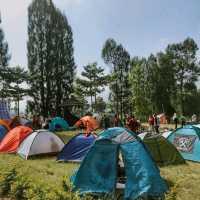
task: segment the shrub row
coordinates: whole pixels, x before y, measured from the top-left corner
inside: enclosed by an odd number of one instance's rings
[[[53,186],[47,183],[40,181],[40,179],[36,182],[37,181],[31,179],[24,171],[22,175],[22,172],[18,172],[19,166],[14,165],[14,166],[9,167],[0,171],[0,197],[8,197],[12,199],[19,200],[81,200],[93,200],[93,199],[97,200],[116,199],[109,196],[105,197],[98,197],[100,198],[95,197],[87,196],[80,198],[80,196],[72,191],[72,187],[68,184],[68,177],[63,177],[62,183],[62,187],[58,187],[56,182]],[[173,184],[168,183],[170,187],[170,192],[166,195],[165,199],[168,200],[175,200],[179,184]]]
[[[58,187],[56,183],[55,182],[55,186],[48,185],[43,182],[33,180],[25,173],[21,174],[21,172],[18,172],[17,169],[19,166],[13,166],[0,171],[0,197],[8,197],[12,199],[19,200],[81,200],[90,200],[97,199],[101,200],[112,199],[107,197],[99,198],[95,197],[87,196],[80,198],[80,196],[72,191],[72,187],[67,184],[67,177],[63,177],[62,183],[62,187]]]

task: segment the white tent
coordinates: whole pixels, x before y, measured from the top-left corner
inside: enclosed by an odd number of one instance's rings
[[[42,154],[46,154],[57,153],[61,151],[64,146],[64,144],[60,138],[56,135],[54,133],[50,132],[47,130],[38,130],[36,131],[35,131],[26,138],[20,145],[17,152],[19,155],[26,159],[30,156]]]
[[[198,128],[200,128],[200,124],[194,124],[196,125],[192,125]]]
[[[165,131],[167,132],[162,133],[162,135],[164,138],[168,138],[168,136],[174,131]]]
[[[142,133],[141,133],[138,135],[142,141],[144,138],[148,133],[149,132],[144,132]]]

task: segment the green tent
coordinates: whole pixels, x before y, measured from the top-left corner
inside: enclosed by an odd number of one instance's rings
[[[155,135],[157,136],[145,136],[143,140],[144,143],[147,148],[150,152],[151,155],[156,163],[162,166],[171,165],[184,164],[185,162],[184,158],[181,155],[174,145],[167,140],[167,139],[160,135]]]

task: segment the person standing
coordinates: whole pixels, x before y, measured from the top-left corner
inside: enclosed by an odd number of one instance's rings
[[[181,125],[182,127],[186,125],[186,119],[183,114],[181,117]]]
[[[109,116],[105,114],[103,119],[104,123],[104,129],[106,129],[110,127],[110,121]]]
[[[153,115],[150,115],[148,121],[149,127],[149,131],[153,131],[154,125],[154,119]]]
[[[192,123],[197,123],[197,115],[195,114],[193,114],[191,119]]]
[[[159,120],[156,114],[153,115],[154,121],[154,127],[156,134],[159,134]]]
[[[132,118],[127,114],[125,120],[125,127],[127,127],[128,129],[130,119]]]
[[[118,114],[116,114],[114,118],[114,127],[119,127],[121,123],[120,124],[120,120]]]
[[[178,121],[177,113],[174,113],[173,118],[174,123],[175,125],[175,129],[177,129]]]

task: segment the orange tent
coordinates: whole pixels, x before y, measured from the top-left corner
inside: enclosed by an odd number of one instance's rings
[[[9,131],[2,141],[1,140],[0,147],[0,153],[12,153],[16,152],[16,151],[20,144],[33,130],[31,128],[23,126],[19,126]]]
[[[86,116],[82,117],[79,121],[75,123],[75,126],[79,127],[82,123],[84,126],[85,128],[86,126],[86,133],[91,133],[93,130],[98,128],[99,126],[99,125],[96,119],[91,116]]]
[[[6,130],[10,130],[9,123],[6,121],[2,119],[0,119],[0,125],[2,125],[6,128],[8,129]]]

